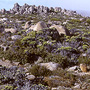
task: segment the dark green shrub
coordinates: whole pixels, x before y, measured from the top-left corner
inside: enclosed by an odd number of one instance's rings
[[[76,80],[76,76],[64,70],[59,68],[59,69],[52,72],[53,78],[52,76],[50,77],[45,77],[45,82],[51,87],[63,86],[66,87],[72,87],[74,84]],[[56,76],[56,77],[55,78],[55,76]]]
[[[52,74],[52,71],[51,71],[43,66],[35,65],[28,71],[32,73],[30,74],[32,74],[36,76],[48,76]]]
[[[71,23],[80,23],[82,22],[78,19],[72,19],[68,22]]]
[[[60,19],[56,18],[52,18],[49,20],[54,21],[60,21]]]
[[[89,25],[90,23],[90,19],[87,19],[86,21]]]
[[[54,52],[54,54],[50,53],[48,53],[44,60],[46,61],[44,62],[54,62],[59,63],[61,67],[66,68],[69,64],[69,60],[68,62],[67,57],[63,57],[59,54],[55,54]]]
[[[90,64],[90,58],[87,56],[80,56],[78,59],[79,65],[81,63]]]
[[[9,85],[5,86],[5,89],[4,90],[13,90],[14,88],[13,86],[8,86]],[[3,90],[3,89],[2,89]]]

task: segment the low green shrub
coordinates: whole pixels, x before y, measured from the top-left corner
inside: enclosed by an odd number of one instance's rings
[[[60,21],[60,19],[56,18],[52,18],[49,20],[54,21]]]
[[[36,76],[48,76],[52,74],[52,71],[51,71],[43,66],[35,65],[28,71],[32,73],[30,74],[32,74]]]
[[[79,64],[82,63],[89,64],[90,66],[90,58],[87,56],[80,56],[78,59]]]
[[[59,54],[56,54],[48,53],[44,60],[44,62],[54,62],[59,63],[61,67],[66,68],[69,64],[69,60],[68,62],[67,57],[63,57]]]
[[[52,72],[52,76],[48,77],[45,77],[45,82],[51,87],[63,86],[66,87],[72,87],[74,84],[76,80],[76,76],[64,70],[59,68],[59,69]]]
[[[78,19],[72,19],[68,22],[73,23],[80,23],[82,22]]]
[[[86,21],[89,25],[90,23],[90,19],[87,19]]]

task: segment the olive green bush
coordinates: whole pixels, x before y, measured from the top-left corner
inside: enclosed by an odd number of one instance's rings
[[[89,25],[90,23],[90,19],[87,19],[86,21]]]
[[[79,65],[81,63],[90,64],[90,58],[87,56],[80,56],[78,59]]]
[[[45,78],[45,82],[51,87],[63,86],[66,87],[72,87],[74,84],[77,78],[76,76],[70,73],[69,73],[66,71],[60,68],[52,72],[53,77],[50,78],[48,77]],[[55,78],[55,76],[56,76],[56,77]]]
[[[53,53],[55,54],[49,53],[48,54],[45,58],[44,61],[47,62],[54,62],[59,63],[61,67],[66,68],[69,64],[69,60],[68,62],[67,57],[63,57],[59,54],[57,54]]]
[[[48,76],[52,74],[52,71],[51,71],[43,66],[36,65],[32,66],[32,68],[28,71],[31,72],[31,74],[35,75],[36,77],[39,76]]]

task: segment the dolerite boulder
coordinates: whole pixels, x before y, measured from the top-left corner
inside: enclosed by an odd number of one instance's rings
[[[61,7],[55,7],[54,11],[56,12],[60,12],[62,10]]]
[[[36,25],[31,25],[31,27],[29,29],[33,30],[35,26]]]
[[[13,28],[8,29],[10,28],[5,28],[5,32],[9,32],[13,33],[17,32],[17,30]]]
[[[42,12],[46,13],[49,12],[49,8],[47,7],[42,6],[38,6],[37,9],[37,13],[42,13]]]
[[[46,63],[41,63],[37,65],[43,66],[52,71],[57,70],[57,69],[59,66],[59,64],[54,62],[50,62]]]
[[[68,31],[69,30],[64,27],[60,25],[54,25],[56,24],[53,25],[49,28],[56,28],[59,33],[60,36],[62,34],[70,36],[70,32]]]
[[[13,9],[14,12],[19,12],[20,6],[18,3],[15,3]]]
[[[12,38],[10,39],[15,40],[20,39],[22,37],[19,35],[14,35],[10,37]]]
[[[5,9],[1,9],[0,13],[1,11],[1,14],[5,14],[7,11]]]
[[[43,21],[39,21],[35,26],[33,30],[36,31],[37,31],[47,28],[47,26],[45,22]]]
[[[25,27],[24,28],[26,29],[30,27],[31,22],[29,21],[28,20],[25,24]]]
[[[27,10],[31,13],[33,13],[34,9],[34,6],[32,6]]]

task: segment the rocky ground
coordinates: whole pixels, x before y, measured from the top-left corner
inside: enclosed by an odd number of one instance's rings
[[[7,11],[3,8],[0,12],[0,90],[90,90],[90,37],[90,17],[84,17],[78,14],[74,11],[63,9],[59,7],[54,8],[52,7],[49,8],[44,6],[39,6],[24,4],[26,5],[21,6],[17,3],[16,3],[13,8],[8,11]]]

